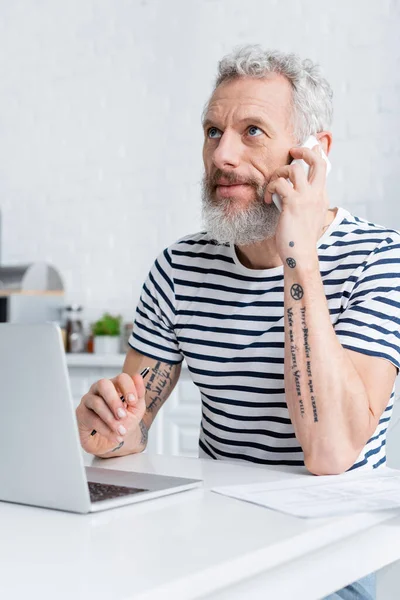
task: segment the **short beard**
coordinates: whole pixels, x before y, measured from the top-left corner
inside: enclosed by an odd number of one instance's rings
[[[244,181],[255,189],[255,198],[247,208],[236,212],[229,210],[237,200],[233,197],[223,198],[218,200],[215,198],[216,182],[222,177],[230,183],[235,183],[235,178],[232,174],[217,170],[212,177],[208,177],[205,173],[202,182],[202,216],[204,226],[213,240],[220,244],[234,244],[244,246],[256,243],[271,238],[275,235],[280,213],[274,204],[266,204],[264,199],[266,187],[253,180]],[[239,182],[244,183],[243,178]]]

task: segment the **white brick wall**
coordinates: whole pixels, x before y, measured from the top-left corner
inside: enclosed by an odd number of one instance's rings
[[[200,228],[199,182],[202,174],[200,113],[210,91],[218,59],[238,43],[254,42],[307,56],[320,62],[335,91],[334,143],[329,188],[332,206],[342,205],[369,219],[400,228],[399,175],[400,78],[398,33],[400,24],[400,3],[396,0],[279,0],[67,0],[16,0],[0,3],[0,206],[3,213],[3,264],[42,260],[56,264],[64,275],[68,300],[83,302],[91,317],[106,308],[120,311],[128,318],[132,317],[142,282],[156,254],[175,239]]]

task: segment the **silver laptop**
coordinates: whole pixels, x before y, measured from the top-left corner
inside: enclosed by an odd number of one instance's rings
[[[202,485],[202,481],[161,475],[121,471],[84,466],[70,387],[65,354],[60,329],[54,323],[34,324],[16,324],[2,323],[0,327],[0,500],[81,513],[95,512],[191,489]]]

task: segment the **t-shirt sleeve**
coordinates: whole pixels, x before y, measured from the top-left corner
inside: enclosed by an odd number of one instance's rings
[[[183,359],[175,333],[174,325],[175,321],[175,298],[171,259],[167,249],[156,258],[143,286],[136,313],[133,329],[128,342],[132,348],[145,355],[161,361],[174,364],[181,363]]]
[[[396,366],[398,371],[400,367],[400,243],[395,243],[390,239],[381,244],[369,256],[362,267],[350,294],[347,305],[335,325],[335,331],[343,347],[365,354],[386,359]]]

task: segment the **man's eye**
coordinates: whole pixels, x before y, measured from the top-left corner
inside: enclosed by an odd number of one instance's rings
[[[263,132],[259,127],[255,126],[250,126],[248,132],[250,136],[255,137],[263,133]]]
[[[207,132],[208,137],[214,139],[220,137],[221,132],[215,127],[210,127]]]

